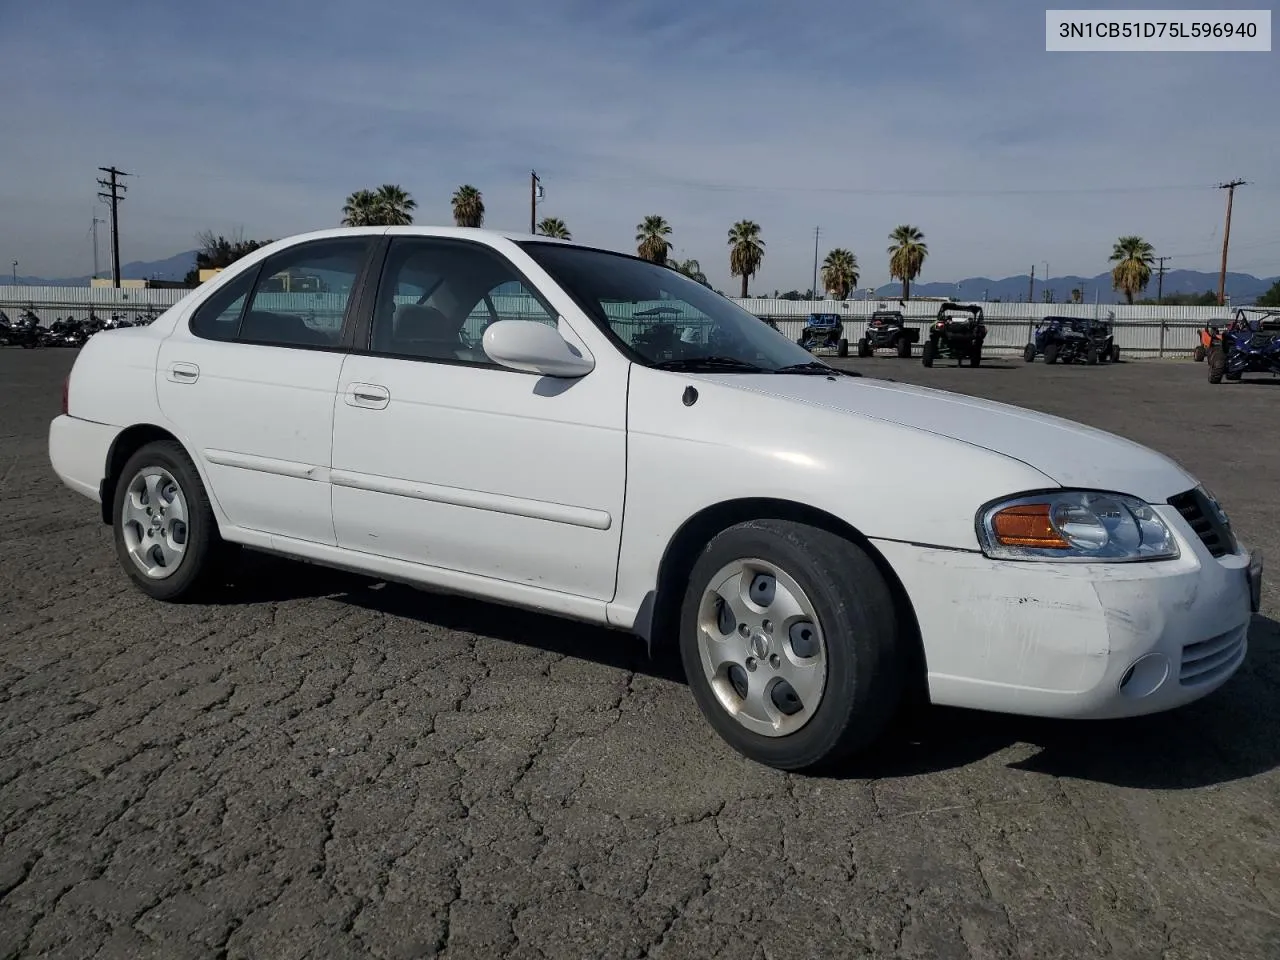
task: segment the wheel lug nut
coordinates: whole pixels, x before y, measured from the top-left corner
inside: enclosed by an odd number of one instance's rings
[[[773,669],[777,670],[780,664],[780,658],[776,653],[769,656],[769,661],[770,665]]]
[[[738,631],[741,636],[745,637],[749,636],[750,631],[749,626],[745,623],[740,623],[738,627]]]
[[[757,667],[757,662],[756,658],[752,657],[748,657],[745,663],[747,670],[754,672]]]
[[[772,633],[773,629],[773,624],[771,620],[765,619],[762,624],[763,630],[767,633]]]

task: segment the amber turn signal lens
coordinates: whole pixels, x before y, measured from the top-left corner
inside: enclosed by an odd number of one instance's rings
[[[992,529],[996,539],[1001,545],[1055,549],[1070,549],[1070,544],[1051,524],[1048,504],[1023,504],[1009,507],[996,513],[992,519]]]

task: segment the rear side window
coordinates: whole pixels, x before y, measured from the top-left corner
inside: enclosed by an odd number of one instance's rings
[[[190,332],[201,338],[222,341],[235,340],[245,304],[258,272],[258,268],[251,268],[216,292],[197,309],[190,322]]]
[[[212,295],[194,314],[189,327],[194,335],[208,339],[290,347],[334,347],[340,344],[343,321],[370,246],[370,237],[341,237],[300,244],[271,256],[256,268],[251,268]]]

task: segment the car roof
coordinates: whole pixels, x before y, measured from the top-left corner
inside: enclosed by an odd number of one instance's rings
[[[497,239],[516,241],[527,241],[532,239],[542,242],[573,246],[587,246],[576,242],[522,232],[444,225],[412,224],[401,226],[344,226],[325,228],[283,236],[280,240],[291,243],[303,240],[350,236],[385,235],[461,238],[490,241]]]

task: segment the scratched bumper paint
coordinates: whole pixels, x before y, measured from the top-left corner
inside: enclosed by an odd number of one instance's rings
[[[1091,564],[1014,563],[990,560],[981,555],[887,542],[875,542],[900,577],[913,604],[921,630],[934,704],[1062,718],[1110,718],[1147,714],[1175,708],[1214,692],[1236,671],[1246,655],[1251,612],[1248,552],[1214,559],[1180,519],[1163,512],[1179,539],[1183,554],[1176,560],[1149,563]],[[1164,660],[1168,675],[1152,692],[1140,697],[1120,690],[1127,670],[1149,653],[1157,655],[1144,666],[1150,673]]]

